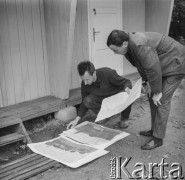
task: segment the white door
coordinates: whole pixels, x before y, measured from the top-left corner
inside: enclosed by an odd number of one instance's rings
[[[89,43],[90,49],[90,58],[93,63],[95,66],[95,68],[105,67],[109,67],[116,70],[118,74],[123,75],[123,56],[119,55],[116,55],[108,48],[106,44],[108,36],[113,29],[122,29],[122,0],[90,0],[88,1],[89,17],[89,33],[90,45]]]

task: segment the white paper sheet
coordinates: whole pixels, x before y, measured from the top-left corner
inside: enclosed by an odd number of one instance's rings
[[[101,149],[97,149],[93,147],[81,144],[71,140],[70,139],[63,136],[60,136],[60,137],[47,141],[36,143],[28,144],[29,148],[34,152],[42,155],[49,158],[57,161],[70,167],[75,168],[76,168],[93,160],[108,153],[109,152]]]
[[[112,116],[121,112],[125,109],[137,99],[139,98],[141,94],[142,81],[140,78],[135,84],[130,93],[130,94],[125,93],[127,92],[122,92],[112,96],[104,99],[102,102],[101,108],[99,113],[98,114],[96,119],[95,122],[97,122]]]
[[[129,135],[128,133],[121,131],[105,127],[94,123],[88,122],[86,121],[67,131],[65,131],[60,135],[64,135],[78,142],[90,145],[96,148],[103,149],[111,145],[117,141]]]

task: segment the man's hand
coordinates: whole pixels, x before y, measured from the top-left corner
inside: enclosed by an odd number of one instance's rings
[[[81,117],[76,117],[76,119],[70,122],[67,127],[67,130],[72,128],[76,126],[77,125],[80,118]]]
[[[127,91],[127,94],[130,94],[131,89],[128,87],[126,87],[125,90],[126,93]]]
[[[162,98],[162,91],[161,93],[155,94],[153,96],[153,98],[152,98],[155,105],[158,106],[158,104],[161,105],[160,99]]]

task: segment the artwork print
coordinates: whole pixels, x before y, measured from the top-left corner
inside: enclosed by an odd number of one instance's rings
[[[129,135],[128,133],[121,131],[109,128],[99,125],[95,123],[87,122],[83,122],[74,128],[63,132],[62,135],[64,135],[72,139],[81,143],[86,144],[93,146],[97,148],[101,148],[103,149],[114,143],[119,140]]]
[[[96,149],[96,148],[84,145],[71,140],[65,137],[60,136],[60,137],[47,141],[42,142],[38,143],[28,144],[28,145],[33,152],[40,154],[44,156],[52,159],[62,163],[73,168],[74,168],[78,167],[99,157],[108,153],[107,151],[103,150]]]
[[[135,84],[133,88],[131,89],[130,94],[127,94],[127,92],[121,92],[117,94],[104,99],[103,99],[100,111],[98,114],[96,119],[95,122],[97,122],[110,117],[123,111],[124,110],[137,99],[140,97],[141,93],[142,82],[141,77]]]

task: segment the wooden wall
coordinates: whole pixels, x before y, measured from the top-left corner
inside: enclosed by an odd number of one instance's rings
[[[141,32],[145,31],[145,0],[122,0],[122,12],[123,26],[123,30],[127,32]],[[137,72],[136,68],[135,68],[123,57],[124,58],[123,65],[124,74],[128,74],[132,73]]]
[[[122,0],[122,10],[123,26],[123,30],[125,30],[127,32],[145,31],[145,0]]]
[[[67,45],[69,28],[70,6],[71,0],[0,0],[0,100],[1,106],[5,106],[40,97],[51,94],[63,98],[64,96],[64,90],[68,77],[66,77],[68,70],[71,74],[70,79],[70,89],[76,88],[80,86],[80,81],[76,68],[78,63],[83,60],[88,60],[89,56],[88,35],[88,17],[87,0],[78,0],[77,2],[74,47],[72,64],[71,69],[67,69]],[[169,18],[169,12],[173,0],[122,0],[123,4],[123,30],[128,32],[137,31],[150,31],[166,32]],[[126,61],[124,61],[124,74],[128,74],[137,71]]]
[[[64,89],[66,86],[66,82],[69,77],[66,77],[67,71],[71,71],[71,85],[69,89],[76,88],[80,86],[80,82],[77,71],[77,66],[78,62],[88,58],[88,27],[87,4],[87,0],[77,0],[76,19],[75,30],[74,43],[74,47],[72,65],[71,69],[66,69],[67,61],[67,50],[68,34],[69,20],[70,6],[71,0],[44,0],[45,23],[46,27],[46,39],[48,58],[49,74],[50,80],[51,94],[59,97],[63,99],[65,98],[65,94]]]
[[[146,19],[145,23],[146,31],[150,31],[159,32],[164,34],[168,34],[170,22],[171,20],[171,14],[174,0],[145,0],[146,5],[145,8],[146,15]]]
[[[68,31],[69,19],[70,5],[70,1],[64,0],[44,0],[44,8],[46,36],[47,52],[48,57],[49,77],[51,94],[60,97],[63,95],[62,88],[65,88],[66,84],[66,77],[67,71],[66,67],[67,57],[67,43]]]
[[[71,81],[71,86],[72,90],[74,88],[80,87],[80,85],[81,81],[77,72],[77,64],[81,61],[85,60],[89,60],[89,51],[88,32],[88,13],[87,4],[87,0],[77,0],[77,4],[76,19],[75,30],[74,49],[73,57]]]
[[[45,36],[44,14],[43,11],[43,0],[1,0],[0,3],[0,69],[0,86],[2,94],[2,100],[3,106],[9,105],[36,98],[50,94],[50,90],[48,76],[48,69]]]

